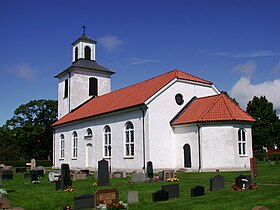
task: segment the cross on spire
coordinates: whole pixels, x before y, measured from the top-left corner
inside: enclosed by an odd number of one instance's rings
[[[87,29],[86,25],[84,25],[82,26],[83,30],[83,35],[87,34],[86,33],[86,27]]]

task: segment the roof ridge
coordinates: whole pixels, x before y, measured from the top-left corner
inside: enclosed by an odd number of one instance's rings
[[[212,96],[217,97],[215,100],[202,115],[199,119],[200,120],[204,119],[203,118],[212,108],[220,98],[222,94],[218,94],[220,95],[214,95]],[[205,98],[207,98],[206,96]]]
[[[228,110],[230,115],[232,119],[235,119],[235,117],[232,112],[232,111],[229,106],[227,102],[226,103],[224,96],[225,98],[226,96],[229,101],[230,102],[231,102],[230,98],[227,97],[223,92],[221,95],[223,97],[221,97],[224,102],[225,105]]]

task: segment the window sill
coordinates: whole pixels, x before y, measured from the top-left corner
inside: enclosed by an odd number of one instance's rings
[[[248,157],[248,155],[239,155],[240,158],[244,157]]]
[[[77,158],[71,158],[71,160],[77,160]]]
[[[134,157],[123,157],[123,159],[134,159]]]
[[[59,161],[64,161],[64,158],[59,158]]]

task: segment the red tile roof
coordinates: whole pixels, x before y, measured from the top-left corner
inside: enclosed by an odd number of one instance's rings
[[[171,81],[176,78],[207,84],[211,85],[212,82],[202,79],[178,70],[174,70],[172,71],[150,79],[125,88],[120,89],[97,97],[90,100],[84,104],[55,122],[52,126],[57,126],[63,124],[91,117],[124,109],[140,105],[143,105],[145,101],[155,94],[166,85]]]
[[[186,109],[182,111],[181,115],[180,115],[175,119],[173,119],[171,123],[174,125],[193,123],[200,122],[226,121],[240,121],[253,122],[256,120],[243,110],[234,102],[228,97],[224,93],[216,95],[198,98],[194,100],[187,105]]]

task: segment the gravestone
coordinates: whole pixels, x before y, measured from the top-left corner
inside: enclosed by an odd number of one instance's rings
[[[30,168],[31,166],[30,170],[34,170],[36,166],[36,160],[35,159],[31,159],[31,164]]]
[[[11,209],[12,208],[9,200],[7,199],[9,198],[4,197],[0,197],[0,209]]]
[[[126,172],[124,171],[116,171],[112,173],[112,178],[122,178],[126,177]]]
[[[9,169],[6,169],[2,170],[2,179],[13,179],[13,170]]]
[[[59,177],[59,174],[54,172],[50,172],[48,175],[49,180],[50,182],[54,182],[58,181]]]
[[[257,177],[258,177],[258,166],[257,159],[255,157],[251,157],[253,158],[250,158],[250,164],[251,176],[252,178]]]
[[[175,170],[164,170],[163,173],[163,180],[166,181],[166,179],[175,178],[176,178],[176,175]]]
[[[153,202],[164,201],[165,201],[169,200],[169,196],[167,191],[161,190],[154,192],[153,195]]]
[[[224,177],[220,175],[217,175],[213,177],[210,180],[210,191],[222,190],[224,189]]]
[[[84,194],[82,195],[81,195],[74,197],[74,209],[84,209],[95,208],[95,202],[94,195],[92,194]]]
[[[38,171],[36,170],[31,170],[30,176],[31,180],[31,182],[37,182],[38,180]]]
[[[102,161],[98,161],[98,186],[105,186],[110,185],[109,178],[108,161],[107,161],[104,159],[100,160]]]
[[[87,176],[85,172],[81,171],[74,171],[71,175],[73,178],[73,180],[85,180]]]
[[[127,194],[127,202],[130,203],[138,203],[139,202],[138,191],[129,191]]]
[[[238,188],[243,189],[247,189],[248,187],[251,183],[251,176],[245,176],[241,174],[240,176],[239,174],[239,176],[235,178],[235,184]]]
[[[97,179],[98,179],[98,171],[95,171],[94,173],[94,177],[92,178]]]
[[[145,179],[145,174],[140,172],[132,174],[132,182],[135,183],[141,183],[145,182],[146,178]]]
[[[118,203],[118,191],[114,188],[110,189],[101,189],[97,190],[95,194],[96,201],[95,203],[97,207],[100,204],[107,204]]]
[[[153,178],[153,165],[151,161],[148,161],[147,164],[147,177],[149,178]]]
[[[168,195],[169,199],[172,198],[178,198],[180,194],[179,185],[180,184],[171,184],[167,185],[163,185],[162,187],[162,190],[168,192]]]
[[[192,188],[191,189],[191,197],[202,196],[205,194],[205,188],[202,186],[197,186]]]
[[[72,183],[70,173],[69,165],[67,164],[61,164],[61,170],[60,185],[60,189],[66,189],[67,187],[72,185]]]
[[[160,180],[164,180],[164,171],[159,171],[158,174],[159,174],[159,178]]]

